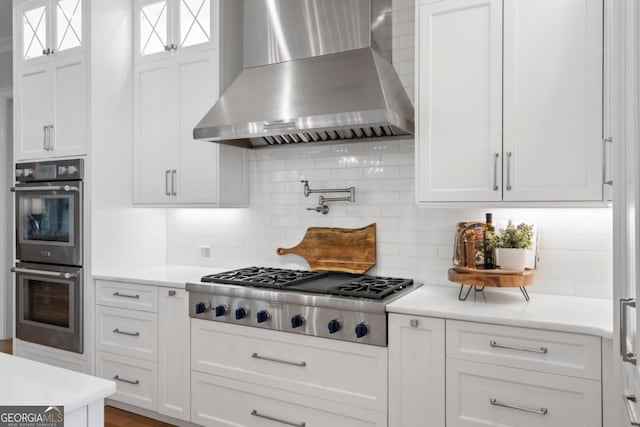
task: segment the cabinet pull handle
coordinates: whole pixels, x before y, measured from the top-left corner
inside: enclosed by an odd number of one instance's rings
[[[137,332],[131,332],[121,331],[117,328],[113,330],[113,333],[130,336],[139,337],[141,333]]]
[[[45,124],[43,127],[43,147],[45,151],[49,151],[47,137],[47,130],[48,128]],[[44,51],[43,52],[44,54]]]
[[[419,326],[419,320],[417,319],[410,319],[410,327],[411,327],[415,328]]]
[[[499,344],[495,341],[491,340],[493,341],[489,341],[490,347],[497,348],[508,349],[512,350],[529,352],[545,354],[549,351],[547,347],[533,348],[522,347],[506,345]]]
[[[257,409],[253,409],[250,414],[253,416],[257,417],[271,421],[277,422],[286,425],[296,427],[305,427],[307,423],[303,422],[297,423],[284,420],[283,419],[270,416],[258,413]]]
[[[512,188],[510,181],[510,177],[511,173],[510,172],[511,166],[511,162],[512,152],[508,152],[506,153],[507,157],[507,183],[506,190],[511,192]]]
[[[273,358],[262,356],[254,352],[251,356],[252,358],[269,361],[277,363],[285,364],[295,366],[304,367],[306,366],[306,362],[302,361],[303,362],[295,362],[289,361]]]
[[[620,299],[620,308],[619,312],[620,320],[619,325],[620,323],[620,354],[624,362],[627,362],[635,365],[637,362],[637,355],[627,349],[627,318],[626,314],[627,308],[636,308],[636,304],[635,299],[631,298],[626,299]]]
[[[52,124],[47,126],[48,130],[47,134],[48,136],[48,143],[49,151],[54,151],[55,147],[54,146],[52,135],[52,132],[54,128],[54,124],[53,126]]]
[[[114,380],[130,384],[135,385],[139,385],[140,383],[139,379],[134,381],[125,379],[119,377],[119,375],[115,375],[111,378]]]
[[[613,185],[613,181],[609,175],[608,161],[610,150],[607,150],[607,143],[612,144],[613,140],[612,136],[604,139],[603,146],[603,185]]]
[[[171,196],[171,193],[169,189],[169,180],[170,170],[165,170],[165,195],[167,196]]]
[[[177,194],[175,186],[175,179],[177,172],[176,170],[172,170],[171,173],[171,195],[172,195],[176,196]]]
[[[176,291],[174,290],[169,290],[168,292],[168,296],[174,296],[176,295]]]
[[[140,298],[140,295],[137,294],[133,295],[126,294],[122,294],[118,292],[114,292],[112,295],[114,296],[127,298],[138,299]]]
[[[164,48],[164,50],[168,52],[171,51],[172,47],[171,46],[173,45],[165,45]]]
[[[498,161],[499,155],[498,151],[493,153],[494,163],[494,176],[493,191],[498,191],[499,187],[497,182],[497,178],[498,170],[497,172],[498,166]]]
[[[501,402],[494,398],[490,398],[490,405],[508,408],[541,415],[548,415],[548,409],[546,408],[534,409],[520,406]]]
[[[637,402],[636,396],[633,394],[623,395],[623,399],[625,403],[631,426],[640,426],[640,422],[636,413],[633,403]]]

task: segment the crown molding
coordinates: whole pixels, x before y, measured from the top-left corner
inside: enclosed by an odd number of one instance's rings
[[[13,51],[12,50],[12,37],[8,37],[0,39],[0,54],[2,54]]]

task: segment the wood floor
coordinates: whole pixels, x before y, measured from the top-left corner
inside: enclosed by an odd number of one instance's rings
[[[104,427],[172,427],[172,425],[144,417],[109,406],[105,406],[105,422]],[[0,340],[0,353],[12,354],[12,339]]]

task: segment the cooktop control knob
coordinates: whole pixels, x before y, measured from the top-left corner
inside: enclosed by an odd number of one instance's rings
[[[337,332],[341,329],[342,325],[342,324],[339,320],[335,319],[333,320],[331,320],[328,324],[328,329],[330,334],[333,334]]]
[[[266,310],[262,310],[257,313],[257,322],[259,323],[263,323],[269,320],[270,318],[270,313]]]
[[[361,338],[367,335],[369,331],[369,329],[367,325],[363,323],[359,323],[355,328],[355,331],[357,338]]]
[[[69,166],[68,169],[68,174],[70,175],[74,175],[78,172],[78,168],[74,166]]]
[[[225,315],[228,311],[229,309],[228,305],[217,305],[215,308],[215,316],[218,317]]]
[[[65,175],[67,172],[67,167],[65,166],[58,166],[58,175]]]
[[[210,304],[208,303],[200,302],[202,303],[197,303],[195,306],[195,312],[196,314],[200,314],[204,313],[210,309]]]
[[[249,312],[248,308],[244,307],[240,307],[235,310],[235,316],[236,320],[239,320],[244,318],[247,317]]]
[[[305,319],[304,318],[301,314],[297,314],[291,318],[291,322],[292,328],[297,328],[301,326],[305,323]]]

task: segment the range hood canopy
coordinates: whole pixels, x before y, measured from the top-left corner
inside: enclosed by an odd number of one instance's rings
[[[249,148],[305,143],[333,142],[345,140],[364,140],[411,135],[413,131],[413,107],[391,63],[391,0],[249,0],[244,2],[244,59],[246,68],[233,82],[194,130],[194,138]]]

